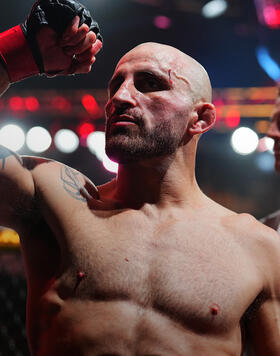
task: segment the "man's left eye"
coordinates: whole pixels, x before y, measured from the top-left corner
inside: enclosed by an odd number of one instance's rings
[[[154,80],[148,80],[147,82],[147,86],[153,89],[157,89],[159,87],[158,83]]]
[[[151,78],[142,78],[141,80],[137,80],[135,83],[135,87],[138,88],[136,89],[142,92],[148,92],[164,90],[166,89],[164,85],[162,85],[161,81]]]

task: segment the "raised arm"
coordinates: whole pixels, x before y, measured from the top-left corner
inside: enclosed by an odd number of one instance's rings
[[[69,75],[89,72],[95,60],[96,55],[102,47],[102,40],[97,23],[91,17],[90,13],[79,3],[74,0],[69,1],[47,0],[39,0],[34,5],[25,23],[14,27],[0,34],[0,96],[4,93],[10,84],[40,73],[48,76]],[[33,179],[27,158],[23,160],[15,153],[0,145],[0,224],[17,230],[19,225],[19,211],[29,211],[34,201],[35,191]]]

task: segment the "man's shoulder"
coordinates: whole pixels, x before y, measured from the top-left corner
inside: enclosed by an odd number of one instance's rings
[[[222,218],[222,223],[223,227],[227,229],[243,246],[249,247],[249,249],[253,249],[257,252],[264,254],[272,249],[276,248],[276,250],[279,250],[279,257],[280,255],[280,236],[276,231],[260,222],[253,216],[247,213],[229,213]]]
[[[58,175],[60,178],[64,175],[69,175],[69,176],[73,175],[79,178],[80,181],[86,182],[91,182],[88,177],[87,177],[82,173],[76,169],[65,164],[61,162],[51,159],[43,157],[31,156],[21,156],[23,163],[23,167],[30,171],[35,181],[38,180],[42,180],[50,183],[51,184],[53,180],[57,180]]]
[[[39,191],[59,193],[59,190],[66,192],[73,196],[79,195],[79,200],[85,200],[88,198],[97,197],[98,193],[98,190],[94,183],[86,176],[78,170],[67,165],[61,162],[46,158],[31,156],[22,156],[23,166],[31,172],[35,185]]]

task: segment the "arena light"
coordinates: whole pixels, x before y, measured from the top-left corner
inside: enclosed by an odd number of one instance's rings
[[[211,1],[210,1],[203,6],[202,11],[203,16],[207,18],[214,18],[219,16],[223,14],[227,9],[228,4],[227,3],[225,0],[213,0]]]
[[[50,146],[52,142],[52,139],[50,133],[45,128],[38,126],[30,129],[27,134],[26,139],[26,143],[28,148],[34,152],[39,153],[46,151]]]
[[[91,153],[95,154],[98,159],[103,163],[104,168],[105,168],[109,171],[115,173],[117,173],[118,169],[118,164],[115,162],[111,161],[108,157],[105,152],[105,133],[100,131],[97,131],[90,134],[87,139],[87,145]]]
[[[25,142],[25,134],[23,130],[18,126],[13,124],[11,124],[4,126],[0,131],[0,144],[14,151],[16,151],[20,150],[23,146]]]
[[[154,17],[154,24],[157,28],[162,29],[167,29],[171,27],[172,22],[170,18],[166,16],[161,15]]]
[[[88,135],[87,140],[87,146],[91,153],[95,154],[97,158],[102,162],[105,155],[105,133],[100,131],[96,131]]]
[[[233,108],[229,109],[226,115],[225,121],[227,126],[228,127],[233,129],[234,128],[238,126],[239,126],[240,122],[240,113],[238,109],[239,108]]]
[[[61,129],[55,134],[54,141],[56,148],[60,151],[64,153],[71,153],[75,151],[78,148],[79,144],[79,139],[75,132],[71,130],[67,129]]]
[[[256,149],[258,145],[259,141],[258,136],[253,130],[247,127],[240,127],[233,132],[231,139],[231,143],[233,150],[237,153],[241,155],[247,155],[253,153]]]
[[[25,104],[23,98],[18,96],[14,96],[9,99],[9,104],[10,108],[14,111],[20,111],[25,110]]]
[[[96,100],[93,96],[89,94],[86,94],[81,98],[82,104],[86,110],[91,116],[93,119],[97,119],[102,117],[103,115],[103,111],[99,106]]]
[[[269,52],[265,46],[259,46],[256,51],[256,54],[258,62],[261,67],[266,73],[272,79],[277,82],[280,80],[280,68],[277,62],[271,57]]]
[[[258,18],[261,24],[265,25],[272,29],[275,29],[280,27],[280,5],[279,0],[255,0],[255,3],[257,11]]]
[[[0,227],[0,247],[9,248],[18,248],[20,245],[19,235],[13,230]]]
[[[103,159],[103,162],[102,162],[105,169],[113,173],[117,173],[118,171],[118,165],[117,163],[110,160],[106,154]]]
[[[263,138],[265,147],[266,147],[267,151],[270,151],[268,152],[273,153],[274,141],[272,138],[266,136],[266,137]]]
[[[25,99],[25,106],[27,110],[31,112],[35,112],[35,111],[39,110],[40,105],[38,99],[35,97],[31,96],[26,98]]]

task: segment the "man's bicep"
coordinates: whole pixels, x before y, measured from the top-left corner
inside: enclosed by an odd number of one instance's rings
[[[3,146],[0,145],[0,225],[10,227],[16,229],[19,223],[20,218],[17,213],[20,207],[22,209],[28,209],[33,199],[35,192],[34,181],[31,172],[27,169],[24,166],[22,158],[12,151]]]

